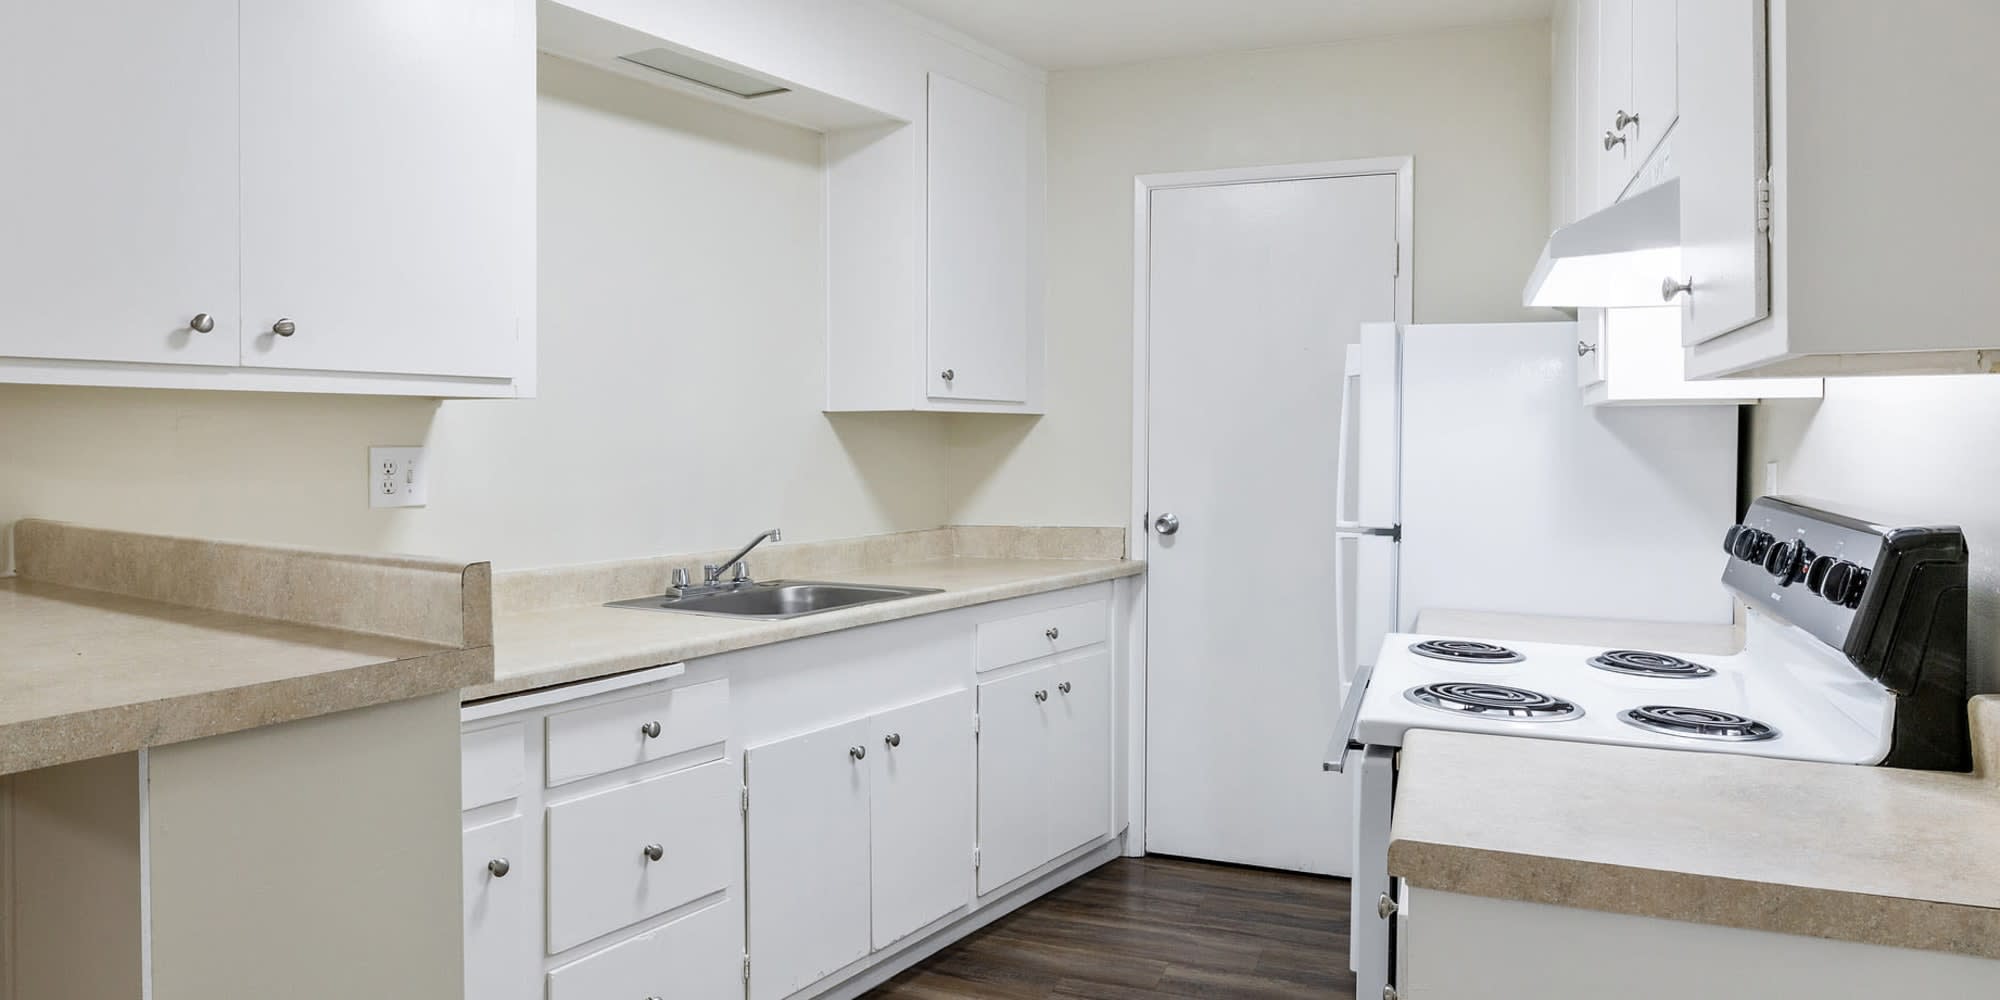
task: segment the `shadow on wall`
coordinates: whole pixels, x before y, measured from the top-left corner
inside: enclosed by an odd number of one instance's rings
[[[962,509],[982,495],[988,483],[1007,472],[1014,456],[1043,419],[1041,414],[963,414],[946,416],[946,438],[950,479],[947,485],[947,495],[952,509],[948,511],[947,523],[962,523]]]
[[[45,517],[138,530],[373,551],[393,548],[394,522],[369,515],[363,468],[370,444],[424,444],[440,404],[430,399],[0,385],[0,525],[26,517]],[[0,564],[11,567],[11,530],[3,554]]]

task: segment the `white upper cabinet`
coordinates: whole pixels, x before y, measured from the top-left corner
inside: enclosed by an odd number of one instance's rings
[[[1634,150],[1644,152],[1641,162],[1653,154],[1675,124],[1679,116],[1678,31],[1678,3],[1674,0],[1627,0],[1630,7],[1628,18],[1631,42],[1630,57],[1631,144]]]
[[[1684,258],[1675,300],[1684,310],[1688,373],[1697,377],[1786,374],[1831,375],[1993,371],[2000,363],[2000,334],[1991,322],[1992,261],[2000,258],[2000,192],[1990,168],[2000,145],[1979,123],[2000,112],[2000,65],[1990,51],[2000,35],[2000,4],[1936,0],[1885,4],[1848,0],[1734,0],[1681,0],[1682,128],[1691,142],[1674,142],[1682,176]]]
[[[1026,403],[1029,358],[1027,260],[1027,141],[1025,115],[1014,104],[947,77],[932,73],[929,79],[927,167],[927,326],[930,379],[927,395],[932,398]]]
[[[1661,144],[1679,116],[1676,0],[1567,0],[1558,4],[1553,20],[1552,79],[1555,90],[1555,129],[1556,224],[1560,226],[1615,202],[1628,190],[1637,191],[1672,176],[1670,169],[1645,169],[1661,156]]]
[[[142,5],[86,2],[8,5],[0,14],[0,125],[32,155],[9,157],[0,204],[0,290],[10,307],[0,325],[0,382],[513,397],[533,389],[534,161],[533,6],[525,0],[386,0],[333,4],[280,0],[241,5],[210,0]]]
[[[0,300],[0,357],[235,366],[238,359],[238,166],[236,0],[193,0],[168,4],[133,4],[116,0],[67,0],[0,4],[0,128],[7,150],[0,157]]]
[[[1595,126],[1602,130],[1595,157],[1597,178],[1595,188],[1601,206],[1617,200],[1644,157],[1633,118],[1632,25],[1634,3],[1645,0],[1596,0],[1597,11],[1594,91]]]
[[[332,4],[316,0],[260,0],[242,7],[241,60],[243,151],[243,364],[272,368],[504,378],[517,371],[517,325],[527,320],[515,294],[522,214],[514,210],[533,151],[518,140],[523,108],[533,109],[532,84],[522,85],[532,13],[523,3],[482,0],[382,0]],[[289,337],[273,331],[283,321],[291,323]]]

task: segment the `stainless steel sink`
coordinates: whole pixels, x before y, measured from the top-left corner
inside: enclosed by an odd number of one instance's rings
[[[669,611],[712,616],[753,619],[789,619],[846,608],[941,592],[937,589],[779,580],[744,584],[683,597],[673,594],[611,602],[608,607]]]

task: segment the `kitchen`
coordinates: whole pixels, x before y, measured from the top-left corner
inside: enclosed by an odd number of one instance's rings
[[[1356,847],[1390,819],[1350,796],[1372,771],[1323,771],[1360,667],[1399,670],[1399,635],[1684,653],[1728,680],[1752,674],[1764,637],[1805,649],[1844,689],[1869,676],[1718,546],[1759,497],[1812,497],[1822,525],[1962,530],[1964,696],[2000,692],[1999,417],[1978,293],[1996,207],[1961,124],[1996,99],[1984,56],[2000,25],[1981,5],[1500,0],[1435,5],[433,1],[334,14],[308,4],[27,4],[1,14],[0,119],[45,155],[7,157],[0,330],[0,996],[1506,996],[1499,956],[1533,954],[1537,997],[1662,989],[1722,968],[1766,995],[1976,994],[2000,980],[1990,872],[1994,788],[1945,770],[1796,762],[1787,718],[1767,753],[1694,753],[1515,736],[1571,723],[1412,724],[1394,782],[1383,891],[1364,892]],[[1319,961],[1255,961],[1282,933],[1191,948],[1022,938],[1107,879],[1211,870],[1348,901],[1317,907]],[[746,580],[834,581],[862,599],[833,611],[760,620],[601,605],[681,591],[699,601],[765,593]],[[1410,456],[1520,403],[1520,432],[1453,460],[1484,462],[1534,495],[1435,489],[1450,469]],[[1558,375],[1485,386],[1451,329],[1518,329]],[[1767,287],[1713,306],[1698,253],[1733,246]],[[1377,213],[1350,245],[1248,224]],[[1388,410],[1365,410],[1371,345],[1400,366]],[[1951,134],[1971,149],[1890,181],[1919,142]],[[1418,579],[1446,539],[1476,547],[1461,580]],[[1649,500],[1636,470],[1673,466],[1700,486]],[[1303,337],[1282,360],[1230,348],[1252,333]],[[1260,215],[1214,197],[1330,193]],[[1794,982],[1741,956],[1824,970],[1841,986]],[[1571,690],[1579,724],[1640,732]],[[1591,942],[1559,977],[1551,941]],[[1519,821],[1518,800],[1547,803],[1546,824]]]

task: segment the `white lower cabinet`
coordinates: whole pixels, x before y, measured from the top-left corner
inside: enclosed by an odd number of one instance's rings
[[[978,891],[983,896],[1072,849],[1109,833],[1111,790],[1110,652],[1100,646],[1009,677],[979,685],[980,739],[978,766],[980,857]]]
[[[552,955],[728,887],[739,833],[736,805],[740,790],[731,764],[720,760],[586,796],[548,808],[548,948]]]
[[[1052,887],[1051,871],[1075,875],[1115,854],[1117,822],[1116,584],[1103,583],[853,629],[465,706],[461,716],[465,995],[468,1000],[791,1000],[854,992],[886,969],[970,932],[984,906],[1006,906]]]
[[[772,1000],[786,996],[971,903],[973,741],[971,691],[961,690],[867,717],[751,748],[745,755],[748,794],[747,861],[752,1000]]]
[[[741,946],[742,914],[735,900],[729,900],[702,909],[572,963],[553,969],[548,976],[547,1000],[718,1000],[741,995],[740,964],[731,960]],[[486,995],[468,990],[468,1000],[486,1000]]]
[[[525,851],[524,819],[517,815],[471,828],[463,834],[465,996],[482,1000],[524,1000],[532,995],[538,970],[532,946],[539,899],[532,883],[537,874]]]

